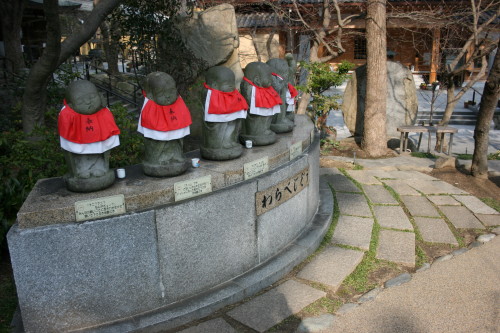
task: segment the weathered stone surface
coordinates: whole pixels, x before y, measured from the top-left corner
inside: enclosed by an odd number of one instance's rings
[[[458,207],[450,206],[441,206],[440,209],[454,226],[457,228],[468,228],[472,229],[474,228],[481,229],[485,228],[480,222],[467,208],[462,206]]]
[[[405,181],[401,180],[383,180],[384,183],[390,187],[397,193],[400,195],[413,195],[417,196],[421,194],[418,192],[413,188],[408,185]]]
[[[319,333],[326,332],[332,329],[335,320],[335,316],[331,314],[325,314],[318,317],[312,317],[303,319],[296,331],[296,333]]]
[[[361,192],[361,191],[350,179],[343,175],[330,175],[326,176],[328,181],[334,189],[335,191],[346,192]]]
[[[447,261],[453,258],[453,255],[449,254],[439,257],[435,260],[434,259],[434,263],[445,261]]]
[[[377,204],[398,204],[397,200],[393,197],[391,193],[381,185],[363,185],[363,189],[365,193],[371,202]]]
[[[434,181],[437,179],[436,178],[414,170],[397,170],[399,171],[394,171],[389,174],[391,174],[391,178],[395,178],[401,180],[413,180],[430,181]],[[410,161],[406,161],[406,164],[410,163]]]
[[[477,197],[468,195],[455,195],[454,198],[459,201],[475,214],[482,214],[499,215],[500,218],[500,213],[498,212],[494,209],[487,205],[479,199]]]
[[[468,249],[466,248],[462,248],[452,251],[452,253],[450,253],[454,256],[457,256],[462,254],[468,251]]]
[[[413,230],[413,227],[411,223],[403,210],[400,206],[374,206],[373,208],[374,214],[380,226],[387,228],[391,228],[405,230]]]
[[[387,288],[398,286],[408,282],[411,281],[412,276],[408,273],[404,273],[392,279],[385,282],[384,287]]]
[[[427,195],[433,194],[437,194],[448,193],[437,185],[435,181],[422,180],[412,179],[414,180],[409,180],[408,179],[407,184],[413,188]]]
[[[497,235],[500,235],[500,227],[496,227],[496,228],[492,230],[492,234],[493,233]]]
[[[369,250],[373,224],[374,220],[371,218],[367,218],[341,215],[339,219],[332,238],[332,244],[342,244],[357,247],[365,250]]]
[[[477,241],[484,243],[488,242],[495,238],[496,236],[496,235],[491,233],[489,234],[484,234],[477,237]]]
[[[411,267],[415,267],[415,235],[414,233],[389,230],[380,230],[379,241],[376,258],[403,264]]]
[[[434,186],[438,187],[440,190],[440,192],[435,194],[468,194],[468,193],[446,182],[439,180],[434,180],[433,182]]]
[[[500,225],[500,215],[498,214],[491,215],[489,214],[479,214],[475,213],[476,216],[484,225],[489,226],[495,226]]]
[[[364,294],[357,300],[359,303],[363,303],[374,300],[382,290],[381,288],[377,287]]]
[[[350,215],[368,217],[372,217],[372,214],[363,194],[343,193],[341,192],[336,194],[336,197],[338,202],[340,213],[343,215]]]
[[[304,279],[321,283],[326,285],[335,290],[339,287],[342,282],[356,267],[362,260],[364,253],[360,251],[350,250],[337,247],[329,247],[319,254],[299,272],[298,277]]]
[[[180,331],[179,333],[237,333],[237,331],[225,321],[220,318],[210,320],[202,323],[196,326]]]
[[[451,196],[445,195],[431,195],[426,197],[436,205],[441,206],[460,206],[461,204]]]
[[[456,162],[456,158],[447,156],[446,157],[442,156],[438,158],[435,163],[435,169],[451,168],[455,168]]]
[[[162,275],[169,278],[162,280],[165,288],[166,299],[170,302],[177,301],[224,282],[256,265],[258,261],[255,233],[255,202],[247,200],[256,192],[256,183],[247,183],[244,185],[235,187],[230,190],[220,192],[217,196],[213,195],[201,197],[157,210],[156,214],[158,234],[158,251],[160,258]],[[246,214],[240,215],[241,211],[245,210]],[[237,260],[232,259],[236,256]]]
[[[457,241],[448,227],[448,225],[441,219],[430,218],[422,217],[415,217],[415,222],[422,236],[423,240],[427,242],[438,243],[443,243],[455,245],[459,245]]]
[[[26,230],[20,229],[15,225],[8,234],[8,241],[25,331],[40,332],[68,331],[118,319],[157,308],[163,304],[159,266],[156,242],[156,231],[153,212],[146,212],[77,224],[57,225]]]
[[[360,184],[375,185],[375,184],[379,185],[382,183],[372,175],[366,171],[362,170],[347,170],[348,174]]]
[[[416,271],[417,273],[420,272],[428,270],[431,266],[429,263],[425,263],[421,266],[423,267],[421,267]]]
[[[429,201],[426,197],[420,196],[402,196],[401,199],[409,211],[412,216],[438,217],[440,217],[439,213],[436,209]]]
[[[360,304],[352,303],[347,303],[343,305],[336,311],[337,316],[338,315],[342,315],[347,313],[360,306],[358,305]]]
[[[418,103],[416,94],[415,85],[412,74],[408,69],[399,63],[388,61],[387,66],[388,85],[387,86],[387,115],[386,126],[388,137],[399,137],[399,132],[397,132],[397,127],[413,124],[416,118]],[[366,65],[357,68],[352,75],[350,81],[348,82],[344,93],[342,109],[344,120],[351,133],[356,136],[362,136],[363,130],[366,89]]]
[[[279,286],[261,295],[256,297],[250,301],[239,306],[227,313],[231,317],[259,332],[263,332],[272,327],[291,315],[299,311],[306,306],[327,295],[326,293],[292,280],[289,280]]]

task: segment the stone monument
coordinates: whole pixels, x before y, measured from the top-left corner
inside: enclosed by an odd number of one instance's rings
[[[235,87],[235,76],[232,70],[226,67],[220,66],[216,66],[209,69],[205,74],[206,81],[203,92],[204,108],[204,117],[202,131],[202,143],[200,148],[201,156],[206,159],[213,160],[228,160],[236,158],[241,155],[243,150],[241,145],[238,141],[238,137],[240,132],[242,119],[246,119],[247,113],[248,105],[245,99]]]
[[[261,62],[252,62],[246,66],[244,73],[245,75],[241,84],[241,91],[250,106],[247,118],[244,122],[240,139],[243,142],[250,139],[255,146],[262,146],[272,144],[276,141],[276,134],[270,129],[273,118],[273,116],[280,113],[282,101],[279,95],[272,86],[273,80],[272,70],[270,66]]]
[[[396,127],[413,125],[416,119],[418,104],[414,80],[411,71],[398,62],[387,61],[387,73],[388,77],[387,92],[386,128],[388,138],[392,137],[399,138],[399,134]],[[353,73],[346,87],[343,99],[342,109],[344,120],[346,125],[354,136],[362,136],[363,130],[366,90],[366,65],[357,68]]]
[[[281,98],[284,103],[282,103],[280,109],[280,113],[273,116],[272,123],[270,129],[276,133],[285,133],[289,132],[293,130],[294,124],[290,119],[286,117],[288,105],[288,100],[287,98],[290,94],[288,85],[289,83],[289,69],[288,64],[286,60],[277,58],[274,58],[267,61],[267,64],[272,68],[273,72],[273,82],[272,87],[277,91]]]
[[[189,126],[192,122],[189,110],[185,104],[182,98],[177,91],[175,82],[171,76],[162,72],[154,72],[147,75],[144,83],[145,91],[145,98],[138,124],[138,131],[144,135],[144,144],[143,171],[147,176],[162,177],[169,177],[179,175],[186,171],[188,165],[183,154],[183,143],[182,138],[190,134]]]
[[[79,192],[90,192],[104,189],[113,184],[115,177],[114,172],[109,169],[109,150],[119,145],[119,130],[109,109],[105,107],[102,98],[94,84],[85,80],[79,80],[71,83],[66,90],[66,98],[58,119],[58,129],[60,137],[60,144],[65,154],[65,158],[70,172],[64,177],[67,188],[72,191]]]

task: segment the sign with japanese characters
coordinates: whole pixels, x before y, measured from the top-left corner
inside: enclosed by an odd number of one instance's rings
[[[258,176],[269,171],[269,161],[268,157],[266,157],[247,163],[244,164],[244,178],[245,180],[253,178]]]
[[[116,215],[123,214],[126,212],[124,194],[112,196],[80,201],[75,202],[75,207],[76,221],[79,222]]]
[[[211,175],[198,178],[175,183],[174,186],[175,201],[185,200],[186,199],[204,194],[212,192],[212,188]]]
[[[309,168],[307,167],[295,175],[263,191],[256,193],[256,210],[258,216],[278,206],[287,201],[303,190],[309,183]]]
[[[289,149],[290,155],[290,160],[292,160],[298,156],[302,153],[302,141],[296,143],[291,145]]]

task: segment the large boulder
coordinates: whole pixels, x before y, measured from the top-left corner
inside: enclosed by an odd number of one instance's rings
[[[418,102],[414,80],[411,71],[399,63],[388,61],[387,66],[388,83],[387,88],[386,130],[388,138],[393,137],[399,137],[399,132],[397,132],[397,127],[402,126],[413,125],[416,119],[418,107]],[[363,132],[364,117],[366,90],[366,64],[359,67],[354,71],[350,80],[347,84],[344,95],[343,100],[342,110],[345,123],[353,136],[362,136]]]

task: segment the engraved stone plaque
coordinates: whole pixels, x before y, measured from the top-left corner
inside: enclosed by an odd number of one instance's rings
[[[120,194],[121,195],[117,195],[99,198],[80,201],[75,202],[75,209],[76,221],[79,222],[116,215],[123,214],[126,212],[125,202],[124,195]]]
[[[245,180],[253,178],[262,174],[268,171],[269,171],[269,160],[267,156],[266,157],[247,163],[244,164],[244,178]]]
[[[295,175],[289,178],[284,180],[277,184],[268,188],[268,189],[256,193],[256,212],[258,216],[280,205],[293,197],[305,188],[309,183],[309,167],[306,167]]]
[[[292,160],[296,157],[300,155],[302,152],[302,143],[301,141],[291,145],[289,149],[290,153],[290,160]]]
[[[212,192],[211,174],[210,175],[198,178],[175,183],[174,186],[175,201],[185,200],[186,199],[204,194]]]

